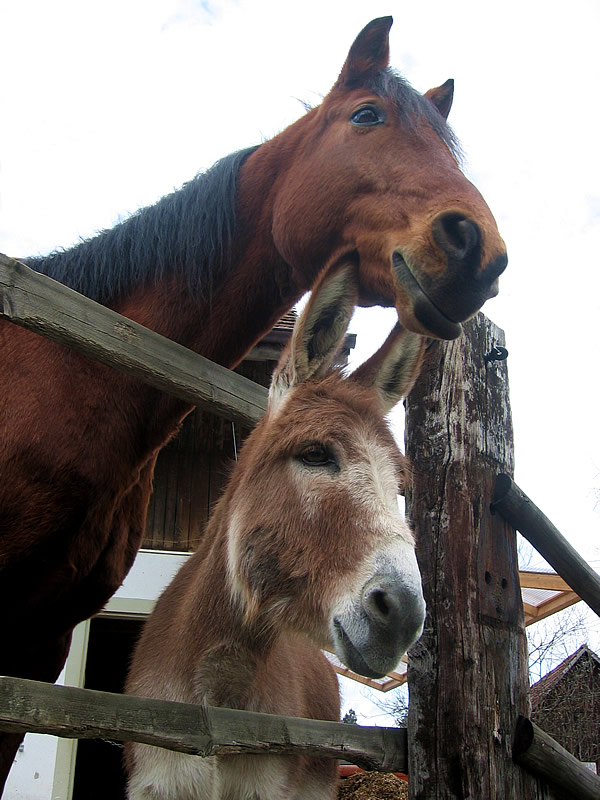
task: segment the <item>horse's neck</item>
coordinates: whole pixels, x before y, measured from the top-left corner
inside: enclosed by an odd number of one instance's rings
[[[231,266],[224,271],[222,279],[215,273],[212,292],[204,299],[193,298],[190,288],[176,285],[173,279],[163,284],[138,290],[117,307],[120,312],[199,353],[228,367],[235,366],[251,348],[309,288],[318,272],[318,265],[303,265],[302,285],[276,249],[272,235],[273,218],[274,176],[280,177],[287,168],[276,139],[264,144],[253,153],[242,166],[238,178],[238,197],[236,207],[236,221],[231,250]]]
[[[265,262],[255,265],[244,260],[246,276],[236,271],[217,288],[210,299],[199,301],[191,297],[187,291],[179,290],[171,285],[159,285],[137,291],[117,306],[116,311],[214,361],[230,368],[238,364],[257,341],[265,335],[298,298],[292,288],[284,295],[276,284],[276,274],[282,270],[282,265]]]
[[[276,276],[282,269],[281,265],[267,262],[256,264],[247,261],[243,263],[250,274],[245,279],[236,272],[217,288],[210,301],[198,302],[190,298],[188,293],[159,285],[149,290],[139,291],[115,309],[122,314],[221,365],[232,368],[240,362],[258,340],[269,331],[297,299],[292,289],[287,295],[279,290]],[[143,428],[137,440],[142,443],[152,430],[152,441],[148,440],[150,449],[163,445],[191,409],[189,405],[170,396],[148,387],[141,388],[138,382],[124,377],[115,378],[121,388],[122,407],[133,424],[137,421]],[[254,278],[250,273],[254,267]]]
[[[284,312],[290,308],[306,287],[292,279],[291,270],[278,253],[272,239],[273,176],[281,174],[285,167],[276,146],[268,142],[252,154],[243,165],[238,177],[239,200],[230,267],[221,278],[215,276],[211,296],[201,299],[193,296],[193,290],[182,281],[173,277],[139,288],[120,301],[108,304],[124,315],[206,357],[227,367],[235,366],[261,337],[270,330]],[[135,444],[134,467],[167,441],[191,407],[167,395],[126,377],[114,374],[112,398],[115,409],[121,409],[123,424]],[[309,285],[313,277],[308,270],[303,278]]]

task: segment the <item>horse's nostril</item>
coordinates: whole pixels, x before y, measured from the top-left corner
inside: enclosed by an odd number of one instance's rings
[[[451,212],[439,215],[433,223],[433,236],[439,247],[449,256],[455,259],[463,260],[467,258],[479,247],[481,239],[480,229],[476,223],[463,215],[455,212]]]

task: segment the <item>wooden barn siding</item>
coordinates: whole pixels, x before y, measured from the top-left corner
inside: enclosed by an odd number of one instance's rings
[[[155,470],[154,489],[149,506],[143,548],[172,551],[192,551],[196,549],[212,510],[221,494],[235,459],[232,422],[197,408],[185,420],[179,433],[160,453]],[[268,386],[276,361],[245,361],[234,371],[262,385]],[[236,446],[238,451],[250,430],[235,423]]]

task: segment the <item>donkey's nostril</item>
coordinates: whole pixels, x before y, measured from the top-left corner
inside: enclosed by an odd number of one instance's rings
[[[382,616],[387,616],[390,610],[387,600],[385,592],[381,591],[374,591],[371,596],[371,602],[375,605],[376,609],[380,612]]]
[[[434,239],[440,248],[452,259],[465,260],[479,248],[481,237],[481,233],[477,224],[460,213],[450,212],[438,216],[432,226]]]
[[[390,624],[394,615],[394,610],[398,604],[391,593],[381,586],[371,587],[366,593],[364,597],[364,608],[369,617],[375,622],[379,624]]]

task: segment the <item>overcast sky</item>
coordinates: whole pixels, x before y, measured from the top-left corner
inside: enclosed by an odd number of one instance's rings
[[[600,316],[600,161],[598,157],[600,4],[596,0],[475,2],[390,2],[249,0],[202,2],[191,0],[23,0],[0,3],[3,66],[0,87],[0,250],[18,257],[67,246],[102,229],[175,188],[228,152],[268,139],[303,113],[302,101],[314,104],[329,90],[358,31],[373,17],[392,14],[391,61],[420,92],[454,77],[455,101],[450,120],[466,152],[466,171],[488,201],[509,249],[509,266],[501,281],[501,294],[483,309],[506,332],[516,447],[516,481],[594,567],[600,569],[600,457],[598,328]],[[360,359],[374,349],[393,323],[393,313],[374,309],[359,314],[354,323]]]

